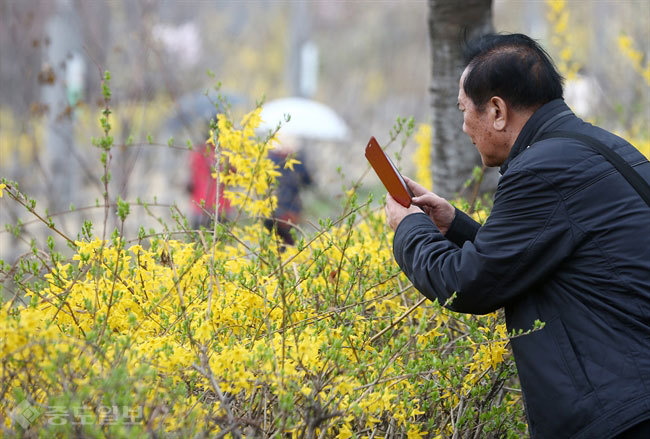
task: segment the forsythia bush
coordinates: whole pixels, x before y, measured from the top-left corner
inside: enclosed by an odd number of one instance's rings
[[[226,185],[226,194],[240,210],[239,222],[215,225],[214,230],[188,230],[184,220],[153,234],[142,231],[132,240],[121,233],[131,207],[118,200],[119,226],[107,240],[97,236],[88,222],[76,238],[65,237],[74,254],[68,259],[57,250],[53,238],[11,266],[1,263],[9,300],[0,308],[0,424],[4,437],[185,438],[219,437],[276,438],[365,438],[522,437],[526,430],[513,361],[507,348],[508,337],[501,317],[496,314],[478,317],[452,313],[436,303],[423,300],[400,271],[392,257],[392,232],[385,224],[382,209],[373,210],[368,202],[359,204],[352,193],[340,219],[323,221],[314,235],[302,235],[295,247],[285,247],[261,225],[260,218],[269,216],[274,206],[273,186],[279,171],[265,155],[276,140],[255,138],[254,132],[260,121],[259,108],[245,117],[238,128],[224,115],[218,116],[211,139],[222,165],[215,177]],[[25,197],[12,182],[5,181],[1,203],[17,201],[43,220],[54,233],[66,236]],[[111,124],[103,120],[107,139]],[[110,139],[98,145],[110,150]],[[238,171],[228,172],[226,163]]]

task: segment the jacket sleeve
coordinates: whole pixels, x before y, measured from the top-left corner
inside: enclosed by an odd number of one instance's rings
[[[460,245],[445,238],[427,216],[421,213],[408,215],[398,226],[394,239],[394,255],[400,267],[418,290],[431,300],[437,299],[444,304],[456,292],[456,298],[446,306],[456,311],[477,314],[483,314],[495,311],[546,278],[573,250],[575,243],[572,228],[561,197],[550,184],[535,174],[527,171],[505,174],[500,180],[491,214],[484,225],[478,229],[473,241],[467,239]]]
[[[474,241],[476,234],[480,228],[480,224],[474,220],[465,213],[457,208],[456,207],[454,218],[445,236],[449,240],[453,242],[459,246],[463,245],[465,241]]]

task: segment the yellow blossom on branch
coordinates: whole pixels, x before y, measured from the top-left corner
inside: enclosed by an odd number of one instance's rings
[[[634,47],[634,42],[628,35],[622,34],[617,38],[618,45],[625,57],[631,62],[632,66],[637,73],[642,76],[647,85],[650,85],[650,60],[648,60],[647,55],[645,55]],[[646,58],[645,67],[643,64],[644,57]]]
[[[417,147],[416,151],[413,158],[416,169],[416,173],[415,177],[416,181],[429,190],[432,190],[433,184],[431,166],[432,134],[432,128],[430,124],[420,124],[415,132],[414,137]]]
[[[581,65],[574,58],[575,52],[572,47],[574,38],[570,31],[570,14],[565,0],[546,0],[546,4],[548,9],[547,15],[547,19],[551,25],[552,33],[550,36],[551,45],[558,52],[557,67],[561,74],[567,79],[573,79],[580,69]]]
[[[294,169],[294,165],[302,163],[300,161],[294,158],[289,158],[285,161],[284,168],[285,169],[290,169],[292,172]]]

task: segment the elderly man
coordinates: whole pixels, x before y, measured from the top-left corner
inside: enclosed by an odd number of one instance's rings
[[[499,166],[501,174],[491,214],[483,226],[413,181],[406,181],[416,196],[410,208],[404,208],[388,196],[386,210],[388,223],[395,230],[394,255],[401,268],[421,293],[444,304],[455,292],[456,296],[448,306],[458,312],[485,314],[503,307],[509,331],[530,330],[537,319],[545,322],[544,328],[511,340],[526,405],[530,436],[542,438],[577,438],[650,437],[650,206],[647,194],[650,171],[650,162],[628,142],[575,116],[563,101],[562,79],[545,51],[533,40],[523,34],[508,35],[488,35],[468,44],[466,67],[460,79],[458,106],[464,117],[463,130],[474,142],[486,166]],[[622,173],[592,145],[599,144],[616,153],[629,167]],[[635,187],[626,179],[637,179]]]

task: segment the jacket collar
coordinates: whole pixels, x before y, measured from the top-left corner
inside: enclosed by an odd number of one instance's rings
[[[506,160],[501,166],[499,171],[502,176],[505,173],[510,162],[530,145],[537,136],[553,122],[561,117],[573,113],[566,104],[563,99],[555,99],[545,104],[536,111],[525,124],[518,136]]]

